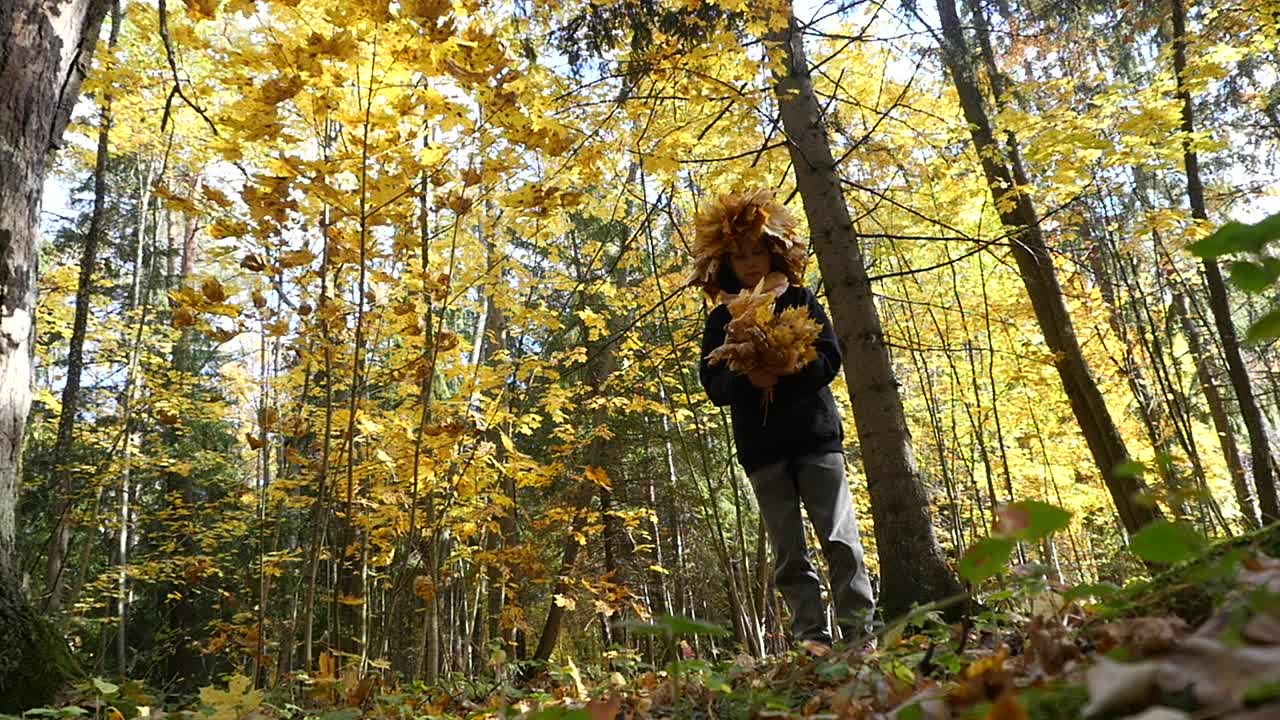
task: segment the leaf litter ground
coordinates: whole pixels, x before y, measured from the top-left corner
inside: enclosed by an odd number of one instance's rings
[[[1095,587],[1059,592],[1032,583],[988,597],[989,606],[962,624],[945,625],[936,613],[922,615],[909,634],[892,627],[878,651],[799,649],[759,660],[746,655],[706,659],[687,657],[655,671],[580,671],[572,661],[518,689],[500,678],[481,679],[452,689],[398,688],[372,677],[316,678],[265,694],[234,677],[220,688],[207,688],[195,710],[171,713],[151,709],[151,718],[174,716],[228,720],[398,718],[519,718],[523,720],[614,720],[620,718],[788,718],[816,720],[1052,720],[1087,717],[1109,720],[1280,720],[1280,559],[1280,530],[1273,529],[1218,544],[1197,559],[1120,590]],[[62,709],[33,710],[28,716],[69,717],[72,707],[86,708],[97,717],[133,717],[132,706],[120,712],[98,682],[67,701]]]

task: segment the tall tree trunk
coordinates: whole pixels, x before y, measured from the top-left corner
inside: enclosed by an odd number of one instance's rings
[[[100,117],[93,182],[94,196],[89,229],[82,249],[71,337],[69,343],[66,378],[61,398],[61,407],[53,456],[60,463],[54,475],[55,489],[54,496],[60,498],[53,535],[47,556],[45,613],[57,613],[60,609],[65,579],[64,566],[71,539],[70,515],[74,508],[73,445],[75,420],[79,407],[84,348],[98,247],[103,230],[106,193],[112,96],[106,91],[100,102]],[[119,37],[120,15],[118,2],[113,2],[108,48],[113,50]]]
[[[74,663],[61,639],[32,611],[21,592],[15,540],[15,519],[25,427],[30,404],[39,214],[48,153],[58,145],[93,53],[100,27],[109,5],[108,0],[71,0],[61,3],[14,0],[0,5],[0,300],[0,639],[0,712],[16,712],[49,701],[56,689],[75,673]]]
[[[800,193],[810,227],[812,242],[827,289],[833,323],[839,335],[849,393],[870,495],[881,574],[881,606],[887,618],[908,611],[913,604],[940,600],[961,593],[960,583],[946,562],[933,528],[928,494],[917,467],[897,381],[868,278],[858,236],[851,221],[813,85],[798,23],[792,16],[787,29],[771,37],[785,74],[779,77],[775,90]]]
[[[1210,259],[1203,262],[1211,312],[1221,340],[1230,379],[1240,406],[1241,414],[1249,437],[1253,476],[1263,522],[1267,523],[1280,519],[1280,512],[1265,421],[1241,352],[1238,338],[1231,315],[1230,300],[1217,260]],[[1182,0],[1170,0],[1173,31],[1173,58],[1177,95],[1181,106],[1183,155],[1187,184],[1187,192],[1193,218],[1204,221],[1208,218],[1197,154],[1192,145],[1195,128],[1192,100],[1186,84],[1186,32],[1185,13]]]
[[[1020,189],[1027,185],[1012,135],[1006,143],[1014,171],[1002,161],[1002,150],[996,140],[977,81],[970,50],[965,39],[954,0],[936,0],[942,27],[943,59],[952,78],[996,207],[1004,226],[1015,233],[1011,240],[1012,251],[1047,345],[1052,352],[1066,394],[1096,464],[1113,499],[1125,530],[1131,533],[1160,516],[1159,509],[1138,499],[1146,491],[1141,479],[1117,472],[1130,456],[1086,362],[1067,310],[1051,255],[1046,244],[1032,199]]]

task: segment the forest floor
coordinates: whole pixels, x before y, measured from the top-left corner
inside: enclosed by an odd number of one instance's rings
[[[615,658],[611,669],[569,663],[520,686],[497,674],[448,688],[394,687],[372,677],[304,677],[288,687],[269,691],[253,690],[242,676],[203,690],[193,709],[174,713],[143,707],[151,702],[140,685],[90,681],[56,707],[28,711],[26,718],[91,716],[116,720],[142,715],[217,720],[355,720],[359,718],[521,718],[525,720],[613,720],[617,718],[762,718],[942,720],[1052,720],[1083,717],[1149,720],[1280,720],[1280,559],[1280,529],[1270,529],[1218,544],[1191,560],[1123,588],[1053,589],[1033,577],[1004,577],[1003,590],[983,596],[984,607],[963,624],[947,625],[933,612],[887,628],[876,651],[842,650],[815,653],[802,648],[761,660],[746,655],[712,658],[686,657],[657,669],[632,658]],[[685,648],[681,635],[706,629],[677,622],[665,626],[672,648]]]

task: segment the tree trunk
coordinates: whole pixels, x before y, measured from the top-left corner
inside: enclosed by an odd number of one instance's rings
[[[1249,438],[1254,482],[1264,524],[1280,519],[1280,514],[1265,421],[1243,358],[1231,314],[1230,300],[1217,260],[1210,259],[1203,262],[1211,312],[1221,340],[1230,379],[1240,405],[1241,413]],[[1185,14],[1182,0],[1170,0],[1173,30],[1173,58],[1177,95],[1181,105],[1183,157],[1187,181],[1187,191],[1193,218],[1204,221],[1208,219],[1197,154],[1191,144],[1195,127],[1191,96],[1186,84],[1186,37]]]
[[[936,0],[942,27],[942,50],[989,187],[1003,225],[1015,233],[1011,240],[1012,251],[1046,342],[1051,351],[1066,394],[1096,464],[1114,501],[1125,530],[1130,534],[1161,515],[1157,507],[1142,502],[1138,496],[1145,494],[1145,486],[1140,479],[1116,472],[1130,457],[1086,361],[1067,311],[1051,255],[1045,243],[1037,212],[1030,197],[1019,189],[1027,185],[1025,173],[1021,171],[1015,141],[1010,135],[1008,142],[1014,173],[1004,162],[985,107],[954,0]]]
[[[20,589],[15,541],[15,517],[25,427],[31,400],[31,374],[39,214],[48,152],[59,144],[109,5],[108,0],[70,0],[64,3],[43,3],[30,0],[16,0],[0,5],[0,311],[0,639],[0,712],[14,712],[47,702],[76,669],[65,645],[43,620],[34,615]]]
[[[107,91],[101,101],[94,175],[94,196],[89,228],[81,254],[72,330],[67,359],[67,373],[61,399],[61,407],[53,456],[59,464],[54,476],[56,485],[55,496],[60,498],[52,541],[47,555],[45,612],[57,614],[61,606],[62,594],[65,583],[64,566],[71,539],[70,515],[74,507],[73,449],[74,427],[79,405],[84,358],[83,353],[93,286],[93,274],[103,227],[106,193],[106,173],[109,156],[109,139],[111,127],[111,94]],[[111,28],[107,48],[114,48],[119,36],[120,15],[118,3],[113,3]]]
[[[933,527],[927,490],[918,472],[899,390],[864,263],[860,242],[850,218],[812,82],[798,23],[792,16],[787,29],[774,35],[774,50],[781,54],[786,74],[779,78],[775,91],[814,248],[827,289],[832,319],[840,339],[846,377],[870,495],[881,574],[881,607],[888,618],[905,612],[914,604],[941,600],[961,593],[960,583],[946,562]]]

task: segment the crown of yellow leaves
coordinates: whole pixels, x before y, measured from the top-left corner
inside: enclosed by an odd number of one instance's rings
[[[722,195],[699,212],[695,221],[694,264],[690,285],[700,287],[712,298],[719,296],[721,272],[728,255],[738,243],[752,241],[761,236],[765,238],[771,253],[782,261],[780,269],[792,284],[801,285],[807,260],[806,241],[797,231],[797,221],[794,215],[775,199],[773,192],[767,189],[757,189],[739,193]]]

